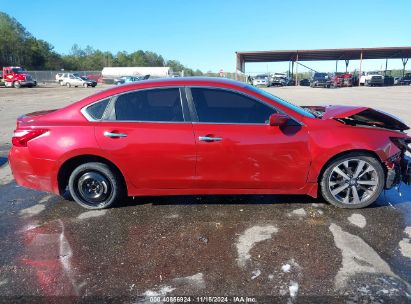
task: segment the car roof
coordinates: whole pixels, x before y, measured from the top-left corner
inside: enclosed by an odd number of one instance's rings
[[[155,83],[159,82],[163,83],[167,82],[171,83],[184,81],[187,82],[213,82],[217,84],[237,84],[235,85],[244,84],[242,82],[225,78],[219,77],[205,77],[196,76],[192,77],[179,77],[178,79],[174,78],[151,78],[147,80],[143,81],[146,83]]]
[[[139,89],[159,87],[176,86],[198,86],[223,87],[236,89],[237,88],[243,88],[247,85],[242,82],[228,79],[224,78],[214,77],[180,77],[176,78],[159,78],[144,80],[136,82],[128,83],[116,86],[100,91],[95,94],[91,95],[80,101],[81,104],[86,104],[91,101],[95,101],[101,99],[114,95],[123,93]]]

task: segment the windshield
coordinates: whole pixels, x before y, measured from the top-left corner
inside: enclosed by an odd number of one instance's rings
[[[262,95],[296,112],[306,117],[312,118],[316,118],[317,117],[308,111],[298,106],[291,103],[271,94],[264,90],[255,87],[250,85],[246,85],[245,87],[250,90]]]
[[[254,78],[259,79],[264,79],[268,77],[264,75],[263,75],[258,75]]]
[[[314,79],[323,79],[327,77],[327,74],[325,73],[315,73],[314,75]]]
[[[26,70],[22,68],[12,68],[12,71],[17,74],[21,74],[26,72]]]

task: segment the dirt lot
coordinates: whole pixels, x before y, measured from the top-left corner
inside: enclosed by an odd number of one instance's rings
[[[233,302],[235,296],[254,298],[257,303],[287,302],[358,303],[409,303],[411,296],[411,187],[390,190],[383,194],[373,206],[359,210],[341,210],[305,196],[276,196],[272,195],[149,197],[126,200],[120,207],[99,211],[87,211],[60,197],[18,187],[13,181],[6,159],[10,139],[17,115],[38,110],[62,107],[103,88],[99,87],[94,89],[55,87],[29,89],[0,89],[0,302],[40,300],[46,295],[49,302],[74,301],[73,296],[98,303],[110,299],[118,299],[111,302],[145,303],[162,296],[189,296],[192,303],[209,303],[197,296],[226,296],[228,301]],[[339,104],[372,106],[400,116],[411,126],[411,87],[322,89],[285,87],[267,89],[277,95],[298,104]]]

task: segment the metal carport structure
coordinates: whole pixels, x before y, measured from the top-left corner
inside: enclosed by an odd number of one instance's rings
[[[402,59],[403,71],[404,74],[406,64],[411,56],[411,47],[379,47],[377,48],[354,48],[332,49],[300,50],[283,50],[265,51],[243,52],[236,52],[236,77],[239,72],[245,73],[245,62],[283,62],[287,61],[291,62],[293,66],[297,62],[295,77],[296,85],[298,85],[298,63],[301,61],[326,61],[335,60],[337,65],[339,60],[344,60],[347,68],[350,60],[360,60],[359,69],[359,75],[361,75],[362,60],[369,59],[387,59],[386,64],[389,59]]]

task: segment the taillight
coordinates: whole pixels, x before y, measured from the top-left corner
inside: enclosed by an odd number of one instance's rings
[[[29,141],[49,131],[46,129],[26,129],[24,130],[16,130],[14,131],[14,135],[12,139],[12,143],[14,146],[21,147],[26,147],[28,142]]]

